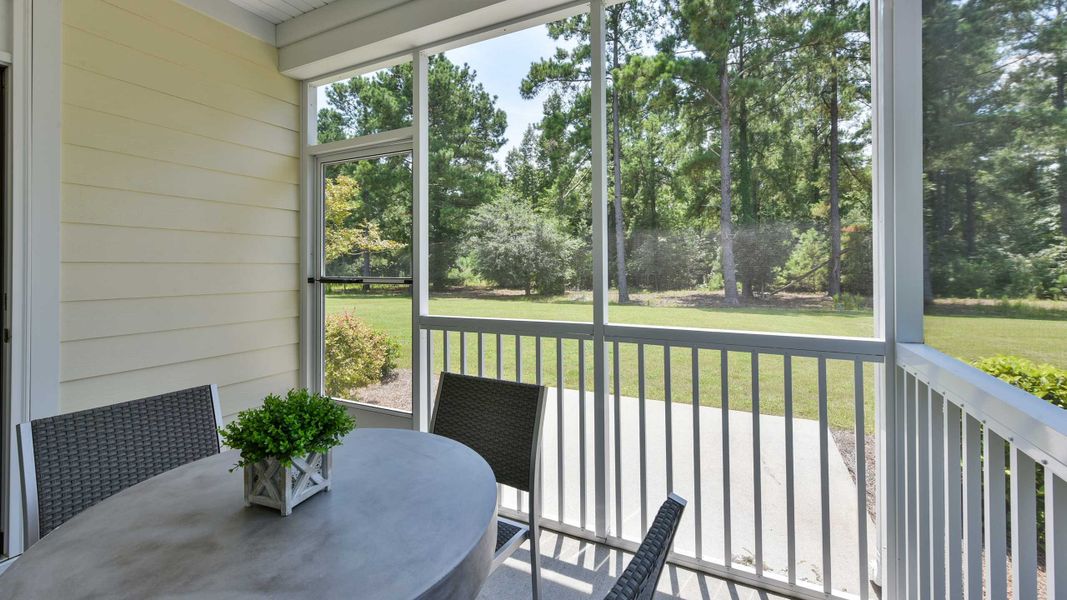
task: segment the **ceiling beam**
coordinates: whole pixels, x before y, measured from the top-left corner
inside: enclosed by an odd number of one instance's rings
[[[273,46],[277,46],[275,25],[269,21],[229,1],[211,0],[177,0],[181,3],[193,9]]]

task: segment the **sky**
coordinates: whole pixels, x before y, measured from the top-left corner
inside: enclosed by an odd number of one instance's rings
[[[506,144],[496,153],[496,161],[501,165],[509,150],[521,144],[523,133],[530,124],[538,122],[542,116],[542,97],[526,100],[522,99],[519,93],[519,86],[531,63],[554,54],[557,43],[548,36],[545,25],[534,27],[447,51],[445,55],[453,62],[459,64],[467,63],[477,72],[476,80],[482,84],[488,93],[497,97],[496,105],[507,114]],[[326,85],[318,88],[318,105],[322,107],[327,105],[325,94]]]

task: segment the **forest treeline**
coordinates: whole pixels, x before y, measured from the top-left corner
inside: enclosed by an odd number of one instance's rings
[[[720,289],[726,302],[786,291],[870,295],[872,286],[870,6],[857,0],[633,0],[606,8],[608,204],[611,283],[625,302],[631,290]],[[925,275],[929,296],[1062,297],[1067,291],[1067,118],[1064,107],[1065,23],[1061,0],[924,0],[924,190],[927,247]],[[500,165],[494,157],[506,142],[507,117],[470,67],[437,55],[429,60],[430,184],[430,279],[435,289],[476,281],[543,294],[590,287],[591,52],[587,14],[546,25],[556,53],[530,64],[514,65],[524,73],[519,92],[530,102],[541,102],[542,118],[528,128]],[[404,269],[402,248],[410,241],[410,163],[396,159],[332,166],[328,177],[346,176],[328,200],[328,227],[352,230],[328,258],[335,274],[370,274],[376,269]],[[326,142],[407,126],[411,123],[411,64],[329,85],[318,120],[319,140]]]

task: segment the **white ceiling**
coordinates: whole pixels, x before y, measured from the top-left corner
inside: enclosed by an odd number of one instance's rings
[[[336,1],[337,0],[229,0],[233,3],[274,24],[278,24]]]

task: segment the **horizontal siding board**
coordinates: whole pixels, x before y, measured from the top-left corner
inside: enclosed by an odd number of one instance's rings
[[[299,317],[299,295],[294,291],[252,294],[236,294],[118,299],[114,300],[63,302],[60,309],[63,341],[71,341],[175,330]]]
[[[199,385],[214,383],[222,387],[291,370],[298,360],[298,345],[288,345],[152,368],[126,371],[121,373],[66,382],[61,384],[61,410],[67,412],[120,402]]]
[[[62,218],[64,222],[104,225],[259,235],[296,237],[299,230],[299,213],[291,210],[248,206],[211,201],[94,187],[68,183],[63,185]]]
[[[157,24],[199,41],[217,50],[234,55],[263,67],[277,71],[277,50],[273,45],[248,35],[239,35],[230,27],[217,20],[172,0],[105,0],[107,3],[136,14]]]
[[[171,0],[68,0],[64,2],[61,323],[61,410],[72,411],[207,383],[219,384],[225,412],[256,404],[268,390],[281,392],[296,384],[299,370],[299,108],[299,83],[277,72],[277,50]]]
[[[181,130],[204,137],[293,157],[299,157],[299,136],[297,132],[256,119],[235,114],[166,93],[129,83],[66,64],[63,68],[63,86],[80,91],[67,96],[66,100],[71,105],[176,130]]]
[[[246,263],[295,264],[299,262],[299,239],[237,234],[197,232],[175,230],[138,228],[83,224],[62,224],[62,260],[68,263],[88,262],[149,263]]]
[[[63,27],[63,63],[131,84],[154,90],[248,118],[256,119],[298,132],[299,109],[296,105],[237,86],[229,82],[208,80],[192,69],[135,51],[90,33],[71,27]],[[75,94],[65,94],[69,98]]]
[[[127,47],[197,71],[209,79],[228,82],[295,105],[299,102],[299,85],[296,80],[286,77],[273,68],[269,68],[217,50],[196,39],[178,33],[135,14],[99,0],[67,0],[64,4],[64,24],[89,32]]]
[[[297,290],[299,279],[297,265],[229,264],[164,264],[102,263],[64,263],[62,267],[61,300],[66,301],[161,297],[212,294],[268,292]]]
[[[295,158],[184,132],[66,104],[63,108],[63,143],[70,144],[196,167],[202,169],[292,184],[298,183],[299,160]]]
[[[298,319],[286,318],[277,320],[188,329],[66,342],[61,346],[61,382],[127,371],[193,361],[212,357],[251,351],[262,348],[298,343]]]
[[[264,398],[269,394],[283,395],[290,389],[301,387],[299,383],[299,372],[294,370],[261,378],[220,387],[219,394],[222,413],[224,418],[234,416],[237,412],[262,405]]]
[[[63,182],[133,191],[292,210],[298,210],[298,185],[252,178],[107,151],[63,144]]]

